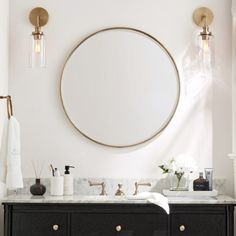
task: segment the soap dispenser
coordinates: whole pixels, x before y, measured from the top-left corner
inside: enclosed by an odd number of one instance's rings
[[[70,168],[76,168],[73,166],[67,166],[69,165],[65,166],[64,179],[64,195],[73,195],[74,190],[73,186],[74,188],[73,184],[74,180],[73,176],[70,172]]]

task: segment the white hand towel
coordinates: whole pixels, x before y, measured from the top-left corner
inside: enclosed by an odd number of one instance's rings
[[[1,138],[0,161],[0,181],[5,184],[6,183],[7,165],[7,153],[8,153],[7,149],[8,145],[7,146],[8,139],[9,121],[10,120],[6,119],[3,124],[3,130]]]
[[[135,196],[129,197],[129,199],[140,200],[146,200],[154,204],[159,206],[165,210],[168,215],[170,211],[168,202],[168,198],[159,193],[151,192],[142,192]]]
[[[6,140],[6,142],[3,140],[3,145],[1,148],[1,154],[0,158],[3,165],[0,170],[2,173],[0,174],[1,178],[2,181],[6,183],[6,187],[11,190],[17,189],[19,188],[23,188],[23,180],[21,168],[20,146],[20,127],[18,122],[12,115],[8,123],[7,121],[6,128],[6,132],[3,137],[3,139],[7,139]]]

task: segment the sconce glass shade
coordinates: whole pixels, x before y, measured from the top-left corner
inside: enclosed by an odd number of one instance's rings
[[[33,34],[31,35],[30,36],[30,67],[33,68],[44,68],[46,64],[46,57],[45,52],[46,54],[45,45],[45,35],[43,34],[36,34],[38,35]]]
[[[199,50],[198,55],[198,59],[201,72],[202,72],[206,75],[207,75],[212,72],[213,67],[214,69],[215,53],[215,48],[214,37],[213,35],[209,35],[206,37],[201,34],[198,37],[198,44]]]

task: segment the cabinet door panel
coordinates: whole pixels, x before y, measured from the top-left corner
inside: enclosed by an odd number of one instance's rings
[[[166,215],[156,214],[122,214],[118,213],[114,214],[81,214],[72,214],[71,234],[73,236],[167,236],[168,227],[167,223],[168,221]]]
[[[23,213],[17,212],[18,213],[13,213],[12,236],[66,236],[67,234],[67,215],[62,213],[44,213],[38,212],[34,213],[30,212]]]
[[[182,214],[173,214],[171,217],[171,235],[174,236],[226,236],[226,220],[225,215],[221,214],[190,214],[186,214],[180,213]]]

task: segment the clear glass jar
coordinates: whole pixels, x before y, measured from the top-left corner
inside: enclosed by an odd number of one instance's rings
[[[169,173],[170,189],[172,191],[188,191],[189,189],[189,172],[181,173],[171,172],[173,173]]]

